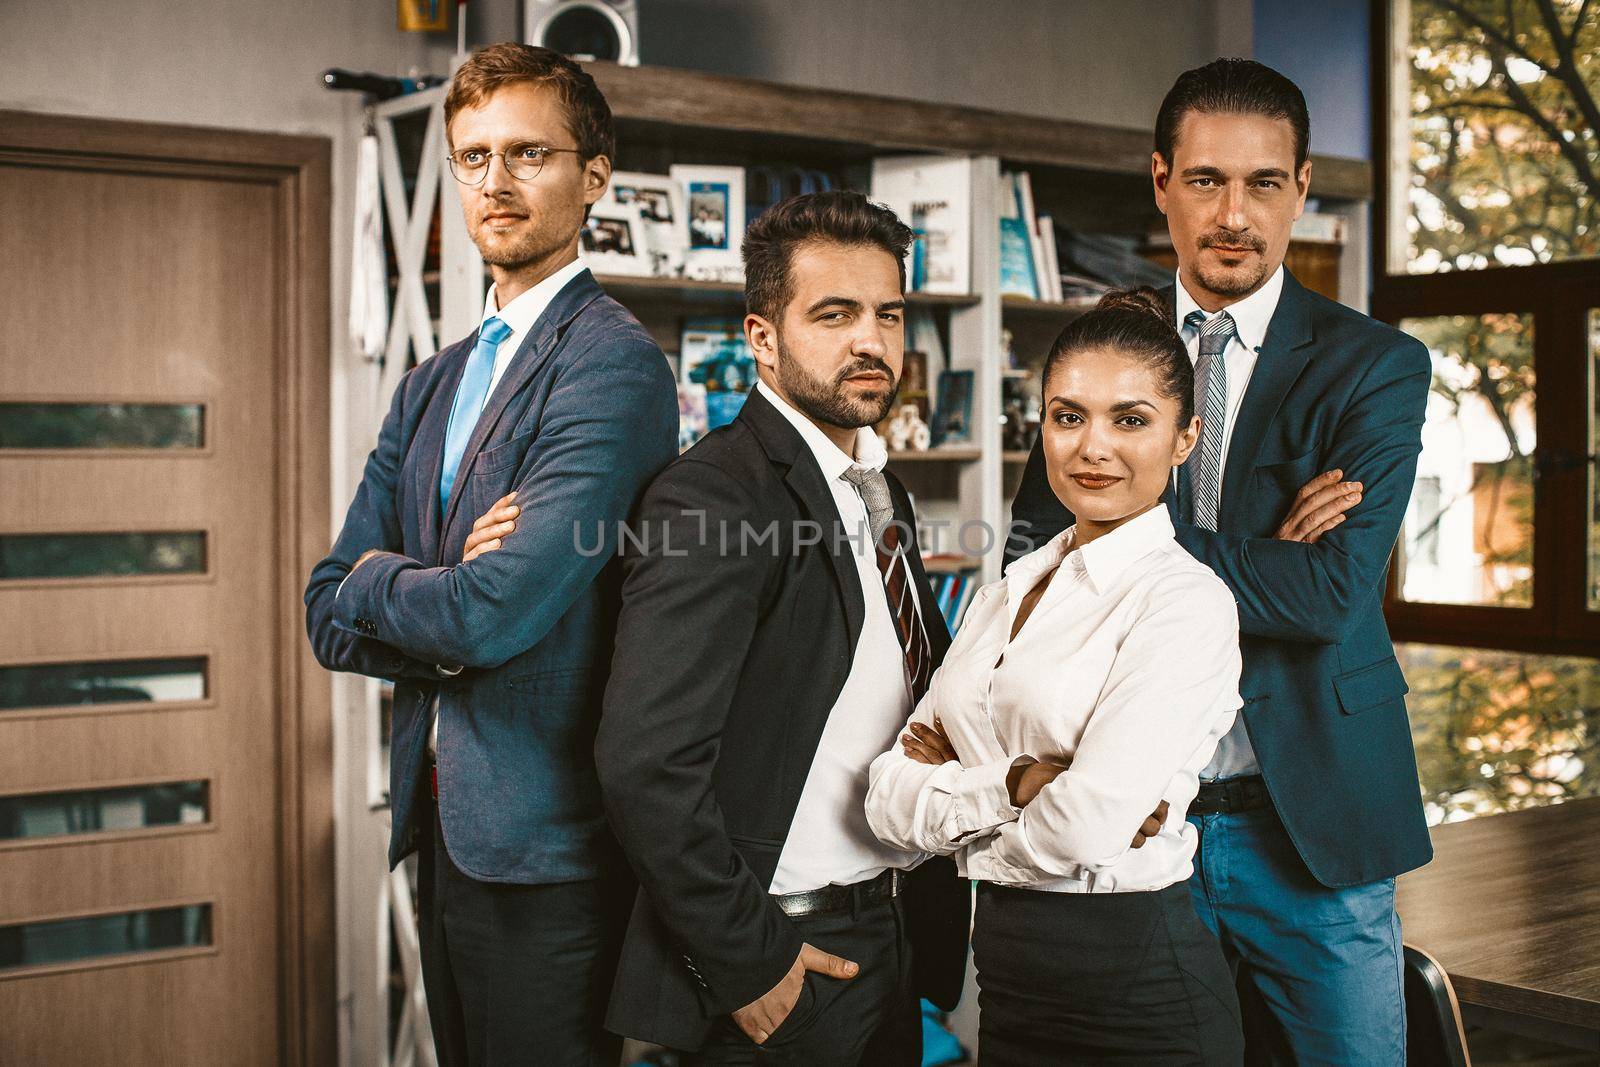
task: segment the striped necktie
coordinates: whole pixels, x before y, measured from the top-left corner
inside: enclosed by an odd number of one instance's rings
[[[1237,335],[1234,321],[1226,311],[1207,319],[1203,311],[1195,310],[1186,317],[1185,325],[1199,330],[1199,356],[1195,370],[1197,398],[1202,398],[1199,406],[1203,423],[1199,446],[1188,462],[1194,465],[1191,477],[1193,523],[1207,530],[1217,531],[1224,452],[1228,390],[1225,351],[1229,342]]]
[[[853,465],[841,475],[858,488],[867,509],[869,525],[874,539],[876,561],[884,586],[888,606],[902,649],[907,681],[910,688],[913,706],[919,703],[927,688],[931,673],[931,648],[917,609],[915,590],[903,545],[901,526],[893,521],[893,505],[886,479],[880,471]]]
[[[445,441],[439,489],[441,509],[447,505],[457,470],[487,400],[497,348],[512,332],[511,328],[496,316],[482,323],[475,346],[469,356],[452,405]]]

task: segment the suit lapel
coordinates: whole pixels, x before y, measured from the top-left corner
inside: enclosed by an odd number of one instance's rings
[[[603,293],[590,272],[584,271],[573,278],[556,296],[530,329],[489,398],[463,453],[440,530],[441,547],[444,541],[443,533],[455,520],[466,484],[477,458],[510,402],[547,363],[564,329],[577,314]],[[435,466],[442,466],[442,445]]]
[[[437,560],[442,542],[439,490],[443,461],[443,450],[451,407],[465,368],[466,359],[476,342],[476,333],[434,356],[437,360],[454,362],[454,366],[443,372],[437,388],[425,409],[415,437],[416,446],[422,449],[421,460],[414,465],[415,479],[414,488],[420,503],[422,520],[421,541],[423,561]]]
[[[1169,479],[1167,488],[1162,498],[1174,523],[1178,523],[1183,509],[1183,497],[1187,488],[1188,476],[1187,463],[1176,469],[1173,476]],[[1176,320],[1176,285],[1159,288],[1158,294],[1172,312],[1174,319],[1174,325],[1181,335],[1183,324]]]
[[[846,621],[849,649],[854,650],[864,622],[865,605],[855,561],[849,541],[842,537],[841,521],[831,492],[812,453],[798,433],[758,390],[749,395],[738,416],[748,422],[772,460],[788,465],[784,480],[800,501],[808,518],[822,526],[824,542]]]
[[[1313,354],[1309,302],[1302,287],[1285,269],[1283,287],[1237,417],[1228,451],[1219,512],[1219,523],[1224,526],[1238,513],[1240,498],[1247,488],[1268,426],[1276,415],[1288,391],[1298,379]]]

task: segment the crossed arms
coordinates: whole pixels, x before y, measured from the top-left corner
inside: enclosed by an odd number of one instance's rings
[[[523,509],[537,508],[537,522],[525,513],[515,536],[504,538],[498,548],[457,565],[430,567],[403,554],[397,488],[407,435],[408,392],[415,370],[401,383],[332,552],[314,568],[305,596],[308,633],[319,661],[328,668],[389,677],[436,677],[435,663],[489,669],[538,643],[595,577],[614,551],[617,531],[646,480],[672,457],[676,421],[675,392],[661,356],[633,344],[587,350],[581,364],[558,372],[541,414],[536,438],[512,488]],[[374,623],[366,634],[355,625],[358,618]],[[580,530],[585,553],[575,550]]]

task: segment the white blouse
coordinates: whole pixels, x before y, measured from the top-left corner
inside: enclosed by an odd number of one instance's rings
[[[871,764],[867,821],[881,840],[898,848],[955,856],[964,876],[1007,885],[1062,892],[1150,891],[1188,879],[1198,837],[1184,818],[1203,770],[1241,705],[1238,618],[1233,595],[1217,576],[1178,545],[1166,507],[1159,506],[1075,550],[1075,526],[1012,565],[1005,578],[978,591],[962,627],[910,721],[941,724],[960,760],[935,767],[908,759],[898,743]],[[1015,763],[1037,761],[1071,765],[1020,811],[1009,800],[1005,777]],[[1014,641],[1008,639],[1021,601],[1048,569],[1061,565]],[[1171,806],[1162,830],[1137,850],[1130,847],[1137,830],[1163,799]]]

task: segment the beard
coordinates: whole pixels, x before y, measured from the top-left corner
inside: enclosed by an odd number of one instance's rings
[[[1212,231],[1201,236],[1196,243],[1200,249],[1222,246],[1247,249],[1255,253],[1254,259],[1245,261],[1234,267],[1228,267],[1204,261],[1196,273],[1201,284],[1209,292],[1228,298],[1239,298],[1254,292],[1272,271],[1266,256],[1266,242],[1253,234],[1230,234],[1224,231]]]
[[[517,211],[527,217],[512,233],[499,233],[489,230],[481,215],[489,213],[491,209],[486,207],[470,228],[470,235],[485,265],[514,270],[542,260],[559,250],[561,243],[554,240],[546,231],[545,218],[524,204],[503,202],[495,205],[494,209]]]
[[[778,341],[779,362],[776,375],[779,384],[796,407],[813,420],[846,429],[855,429],[874,425],[886,418],[893,405],[899,384],[887,362],[874,357],[853,358],[826,380],[815,377],[797,360],[793,358],[780,337]],[[883,373],[888,380],[883,386],[881,394],[855,397],[845,393],[844,379],[867,371]]]

